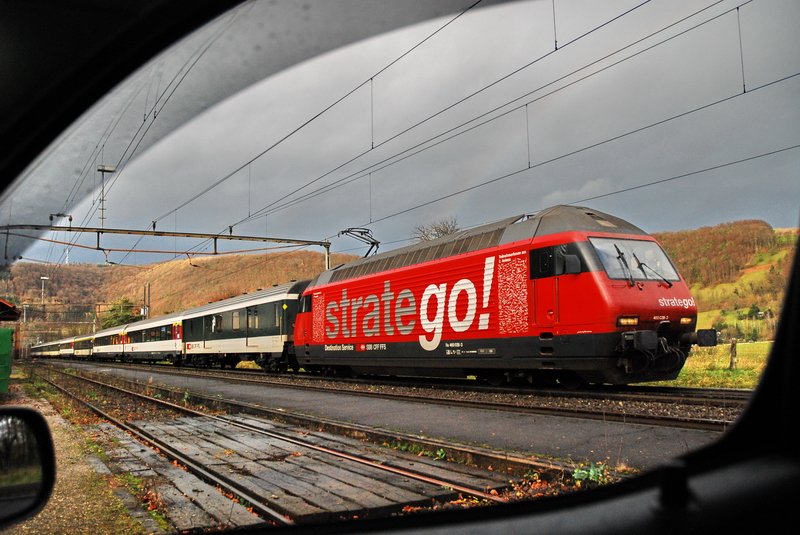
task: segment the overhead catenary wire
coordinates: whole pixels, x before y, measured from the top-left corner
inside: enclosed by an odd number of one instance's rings
[[[212,190],[235,175],[245,167],[250,165],[287,140],[363,87],[369,83],[371,92],[375,78],[393,66],[446,28],[462,16],[480,4],[484,0],[475,0],[463,10],[377,71],[365,81],[361,83],[320,111],[248,161],[213,183],[178,206],[156,218],[154,223],[179,210]],[[136,243],[140,243],[141,237]],[[126,260],[127,255],[121,261]],[[198,243],[198,247],[203,245]]]
[[[484,0],[476,0],[454,17],[441,26],[365,80],[353,88],[283,136],[246,162],[169,211],[156,218],[157,221],[190,204],[229,179],[244,168],[267,154],[333,108],[363,87],[368,84],[372,85],[374,79],[439,33],[466,13],[482,2]]]
[[[249,210],[248,211],[248,217],[254,217],[264,215],[266,220],[266,216],[268,213],[272,213],[272,211],[259,213],[260,212],[250,213],[251,211],[250,206],[248,206]],[[772,84],[764,84],[764,85],[760,87],[747,90],[749,92],[753,92],[751,91],[757,90]],[[711,104],[707,105],[708,106],[727,100],[736,96],[740,96],[741,95],[735,95],[735,96],[726,98]],[[610,138],[610,139],[600,142],[600,144],[615,140],[616,138]],[[638,129],[631,132],[622,135],[629,135],[638,131],[640,131],[643,129]],[[657,123],[652,124],[642,128],[649,128],[654,126],[660,123],[661,122]],[[560,157],[558,158],[561,158],[566,157],[570,155],[575,154],[575,152],[574,152],[567,154]],[[740,54],[742,54],[742,63],[743,61],[743,54],[741,51],[741,33],[740,35]],[[666,120],[671,120],[678,117],[679,117],[685,114],[680,114],[678,115]],[[704,108],[702,107],[685,113],[693,113],[693,112]],[[594,146],[586,147],[580,150],[580,151],[589,149],[590,148],[597,145],[592,145]],[[293,200],[288,202],[293,203],[295,203],[299,201]],[[743,90],[746,90],[746,85],[745,87],[743,82]],[[737,11],[737,18],[738,16],[738,8],[739,7],[735,8]],[[278,210],[277,209],[281,209],[281,207],[276,207],[276,212]],[[455,192],[455,194],[459,194],[461,192]],[[708,6],[705,10],[712,6]],[[375,222],[380,221],[380,219],[375,221]],[[500,177],[501,180],[504,177]],[[496,179],[492,179],[493,182]],[[744,4],[749,3],[748,1]],[[742,67],[743,68],[743,72],[744,72],[744,68]],[[776,82],[771,82],[774,83],[778,83]],[[320,193],[315,193],[318,194],[322,194]],[[792,77],[794,76],[796,75],[792,75]],[[542,164],[538,164],[536,165],[540,165]],[[636,187],[640,187],[642,186],[638,186]],[[717,4],[719,3],[718,1]],[[744,76],[743,79],[744,81]]]
[[[718,4],[720,2],[717,2],[711,6],[707,6],[704,8],[692,14],[668,26],[657,32],[654,32],[648,36],[637,41],[637,43],[642,41],[662,31],[667,28],[671,27],[699,13],[708,9],[714,5]],[[433,202],[438,202],[439,200],[443,200],[444,198],[448,198],[453,196],[464,192],[469,190],[461,190],[459,191],[449,195],[444,196],[436,200],[432,201]],[[498,180],[501,180],[505,178],[508,178],[508,176],[512,176],[517,173],[513,173],[512,175],[502,176],[504,177],[498,177],[489,181],[485,182],[480,185],[479,186],[494,182]],[[710,21],[706,21],[702,23],[701,23],[694,27],[689,30],[687,30],[677,35],[680,35],[684,33],[709,22]],[[647,47],[649,48],[642,51],[640,51],[636,54],[625,59],[626,60],[637,55],[658,45],[653,45],[653,47]],[[250,217],[251,217],[264,214],[263,209],[262,210],[262,211],[251,214]],[[389,216],[389,217],[393,217],[394,215],[398,215],[402,213],[405,213],[410,210],[402,210],[404,211],[397,212],[394,214]],[[415,209],[422,206],[427,205],[432,203],[428,202],[411,208],[411,209]],[[618,137],[607,140],[600,142],[600,144],[608,142],[618,138],[621,136],[618,136]],[[315,196],[321,193],[325,193],[325,189],[323,191],[310,194],[310,196]],[[641,129],[637,129],[632,132],[630,132],[623,135],[629,135],[632,133],[637,132],[643,130]],[[657,123],[655,123],[643,128],[649,128],[661,123],[661,121]],[[288,203],[286,203],[286,205],[290,205],[295,204],[300,201],[291,201]],[[634,44],[631,44],[615,52],[614,54],[629,47],[633,45]],[[374,220],[374,218],[370,218],[372,222],[377,222],[387,218],[383,218],[376,220]],[[677,36],[673,36],[658,44],[661,44],[667,41],[676,37]],[[600,60],[597,61],[603,61],[601,60],[606,59],[609,57],[613,54],[609,54]],[[582,67],[582,68],[572,72],[570,75],[574,73],[584,69],[586,67]],[[562,155],[562,156],[558,158],[562,158],[572,154],[576,154],[573,152],[566,155]],[[273,213],[271,212],[276,211],[281,208],[280,207],[276,208],[276,209],[265,213]],[[669,119],[667,120],[671,120],[677,117],[684,115],[685,114],[679,114],[679,115]],[[427,141],[417,145],[417,146],[422,145],[430,141],[431,140],[427,140]],[[579,150],[586,150],[592,147],[588,147]],[[235,224],[238,224],[245,221],[246,220],[243,220]],[[330,184],[325,188],[331,188]],[[492,111],[495,111],[501,107],[499,107]],[[464,125],[463,124],[458,127],[455,128],[459,128]],[[716,18],[723,15],[718,15]],[[609,68],[612,66],[609,66],[605,68]],[[618,62],[614,64],[618,64],[620,62]],[[392,158],[396,157],[396,155],[392,157]],[[750,2],[744,2],[746,3],[744,4],[748,3]],[[597,73],[591,73],[593,74],[591,75],[595,74]],[[558,90],[562,89],[564,88],[558,88],[560,89]],[[576,82],[571,82],[574,83],[578,83]],[[698,111],[696,110],[691,110],[694,111]],[[709,20],[713,20],[715,19],[711,19]],[[596,72],[600,72],[602,71],[598,71]],[[690,113],[692,112],[688,112],[686,113]],[[540,165],[542,164],[538,164],[536,165]],[[375,170],[373,167],[373,171]],[[593,64],[596,63],[595,61]],[[528,102],[526,105],[529,104]],[[563,76],[562,79],[564,78]],[[547,86],[542,86],[545,87]],[[722,99],[725,100],[727,99]],[[468,123],[463,123],[466,124]],[[451,131],[453,130],[452,128]],[[595,146],[597,145],[592,145]],[[469,188],[472,189],[474,188]]]
[[[749,90],[747,94],[739,92],[693,109],[647,125],[554,157],[500,176],[491,178],[469,187],[461,189],[392,214],[379,219],[372,219],[369,224],[363,223],[367,225],[383,221],[409,212],[462,194],[518,175],[526,171],[547,165],[598,147],[650,129],[710,108],[732,100],[787,81],[795,78],[800,77],[800,72],[778,79]]]
[[[652,181],[607,193],[566,203],[567,204],[575,204],[587,201],[619,194],[676,180],[739,164],[793,150],[800,148],[800,144],[796,144],[721,164],[686,173]],[[523,168],[469,187],[393,213],[372,221],[376,223],[387,220],[398,216],[461,194],[470,191],[483,187],[489,184],[516,176],[528,171],[528,168]]]
[[[157,97],[151,109],[133,135],[117,161],[117,172],[106,190],[106,194],[111,190],[136,152],[149,131],[154,124],[159,112],[163,110],[174,94],[177,89],[207,52],[244,12],[244,7],[233,11],[225,23],[221,24],[219,28],[191,54],[173,76],[162,92]],[[85,224],[96,213],[97,208],[89,210],[82,220],[81,225]],[[252,7],[253,2],[247,3],[248,9]],[[148,123],[147,118],[152,115],[152,120]],[[137,242],[141,242],[141,237]]]
[[[572,201],[566,204],[576,204],[607,197],[661,184],[701,174],[728,167],[775,155],[789,151],[800,149],[800,144],[796,144],[791,146],[781,148],[729,162],[708,167],[698,170],[681,174],[666,178],[654,180],[649,182],[632,186],[606,193]]]
[[[420,126],[451,109],[472,98],[505,80],[528,68],[554,53],[553,50],[518,68],[477,90],[469,95],[442,109],[376,145],[373,138],[370,148],[356,155],[333,169],[295,189],[243,219],[236,222],[231,226],[235,226],[264,214],[266,210],[313,184],[366,155],[373,149],[384,145],[403,135],[411,130]],[[603,22],[568,42],[562,49],[567,46],[573,44],[597,31],[629,14],[652,1],[646,0],[610,19]],[[233,175],[229,175],[217,181],[202,192],[188,201],[192,202],[218,185]],[[371,84],[374,77],[383,72],[400,59],[398,58],[355,89],[362,87],[367,83]],[[458,18],[457,16],[425,39],[426,40]],[[458,15],[460,16],[480,2],[477,2]],[[424,40],[404,54],[406,55],[421,44]],[[181,205],[175,209],[183,208],[187,203]],[[258,155],[247,164],[262,156]],[[718,0],[715,5],[725,0]],[[709,6],[703,9],[708,9],[713,6]]]
[[[271,204],[253,213],[253,218],[265,213],[272,214],[363,178],[369,173],[375,173],[442,144],[450,140],[504,117],[587,79],[619,65],[713,21],[734,11],[734,8],[713,17],[606,66],[513,108],[508,109],[479,123],[469,126],[472,123],[499,111],[520,100],[609,58],[686,20],[693,15],[684,18],[595,61],[558,78],[503,104],[422,141],[411,147],[341,178],[309,193],[280,205]],[[561,159],[632,134],[638,133],[664,123],[724,102],[743,94],[738,92],[732,95],[713,102],[616,136],[537,164],[529,163],[529,167],[535,167]],[[793,77],[792,76],[764,84],[749,91],[761,89]],[[246,222],[248,217],[238,221],[235,226]]]
[[[344,181],[355,176],[364,174],[368,172],[374,172],[387,168],[382,165],[409,152],[419,148],[441,137],[465,127],[471,123],[477,121],[494,113],[522,99],[578,73],[642,42],[679,24],[725,1],[726,0],[718,0],[718,1],[656,31],[648,35],[618,49],[586,65],[580,67],[552,81],[542,85],[535,89],[493,108],[490,110],[457,125],[399,152],[380,161],[361,169],[342,178],[337,181]],[[271,213],[278,210],[268,210],[295,193],[317,182],[362,157],[370,151],[368,150],[357,155],[320,176],[319,176],[300,187],[256,211],[252,213],[252,217],[258,217],[266,213]],[[580,81],[581,80],[577,80],[550,93],[527,103],[529,104],[541,99],[563,89]],[[480,126],[514,111],[513,109],[476,126]],[[584,77],[584,79],[599,73],[613,66],[611,65]],[[316,196],[317,192],[331,185],[327,185],[307,195]],[[249,218],[244,218],[233,224],[238,225],[248,221]],[[594,28],[596,30],[608,24],[608,21]],[[459,135],[475,128],[473,127],[459,133]],[[526,64],[526,67],[532,66],[536,61]],[[436,143],[425,149],[431,148],[441,143]],[[397,161],[407,160],[406,156]],[[594,29],[583,35],[589,35]],[[433,118],[437,115],[434,114],[427,119]],[[411,155],[417,154],[423,151],[418,151]],[[446,139],[450,139],[457,136],[452,136]],[[290,201],[291,205],[297,203]],[[574,43],[577,39],[569,42]],[[449,109],[453,106],[449,107],[444,109]],[[625,61],[629,58],[620,61]]]
[[[445,107],[377,144],[373,144],[370,150],[364,151],[347,162],[339,166],[334,170],[305,184],[280,198],[267,207],[281,201],[315,183],[322,178],[370,152],[371,149],[375,149],[387,144],[414,129],[419,127],[435,118],[469,100],[541,61],[557,51],[551,51],[522,66],[517,68],[466,96]],[[589,30],[583,34],[573,39],[563,46],[562,49],[573,44],[649,3],[652,0],[645,0],[639,4]],[[378,74],[386,70],[390,65],[382,69]],[[368,82],[364,82],[357,89]],[[260,214],[259,210],[254,214]],[[478,4],[476,3],[468,9]],[[178,208],[183,208],[184,204]],[[208,192],[204,191],[201,195]],[[718,3],[725,0],[719,0]],[[214,187],[219,184],[215,183]]]

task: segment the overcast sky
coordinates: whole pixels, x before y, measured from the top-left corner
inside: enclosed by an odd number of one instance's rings
[[[336,234],[348,227],[369,226],[385,250],[406,244],[415,224],[454,216],[463,228],[554,205],[577,202],[622,217],[650,232],[685,229],[741,219],[763,219],[777,227],[797,226],[800,215],[800,148],[800,90],[800,3],[793,0],[716,1],[676,0],[631,1],[555,0],[555,21],[551,0],[510,2],[469,11],[384,71],[385,67],[452,19],[453,14],[355,43],[305,62],[255,84],[207,111],[138,154],[108,181],[105,227],[145,229],[156,219],[159,231],[219,232],[234,224],[233,233],[315,240],[331,238],[334,250],[351,250],[361,243]],[[147,105],[174,74],[162,58],[117,97],[117,118],[128,115],[146,119]],[[269,35],[257,18],[269,16],[267,1],[241,7],[238,18],[222,20],[204,35],[230,41],[238,32],[265,33],[257,54],[270,54]],[[80,187],[86,197],[68,207],[74,225],[100,226],[97,211],[100,174],[89,171]],[[110,123],[99,123],[74,152],[74,161],[116,161],[121,155],[97,151],[97,144]],[[63,262],[64,246],[38,242],[21,254],[25,258]],[[147,238],[136,244],[141,249],[187,250],[198,242]],[[171,256],[109,253],[110,261],[136,263],[166,260]],[[69,262],[103,262],[104,254],[72,248]],[[354,88],[354,93],[270,150],[266,150]],[[105,237],[104,246],[127,248],[137,239]],[[339,186],[288,207],[286,203],[325,187]],[[226,250],[255,247],[233,243],[219,246]],[[177,210],[187,201],[219,181],[216,187]],[[201,57],[194,68],[214,70]],[[208,37],[189,49],[196,52],[209,43]],[[95,237],[86,235],[78,243],[94,245]],[[188,76],[181,92],[192,92]],[[44,236],[64,240],[64,234]]]

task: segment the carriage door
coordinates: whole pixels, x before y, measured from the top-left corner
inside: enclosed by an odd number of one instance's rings
[[[258,310],[256,306],[246,308],[247,321],[246,322],[246,346],[253,347],[257,345],[256,341],[252,340],[258,335],[259,323]]]
[[[531,276],[533,288],[532,294],[533,298],[533,319],[536,325],[546,330],[554,325],[558,318],[557,297],[557,285],[555,261],[555,249],[553,246],[531,250],[530,255]]]

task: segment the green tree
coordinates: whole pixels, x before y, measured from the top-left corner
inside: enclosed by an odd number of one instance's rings
[[[720,332],[724,331],[728,326],[724,319],[721,315],[718,315],[714,320],[712,326],[712,327],[715,331]]]
[[[113,303],[111,307],[101,318],[101,328],[108,328],[140,320],[139,307],[127,298],[123,297]]]

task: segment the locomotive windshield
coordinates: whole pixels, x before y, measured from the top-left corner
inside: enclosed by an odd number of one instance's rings
[[[651,280],[678,281],[679,277],[674,267],[663,250],[656,242],[641,240],[606,238],[590,238],[590,242],[594,247],[610,279],[637,280]]]

